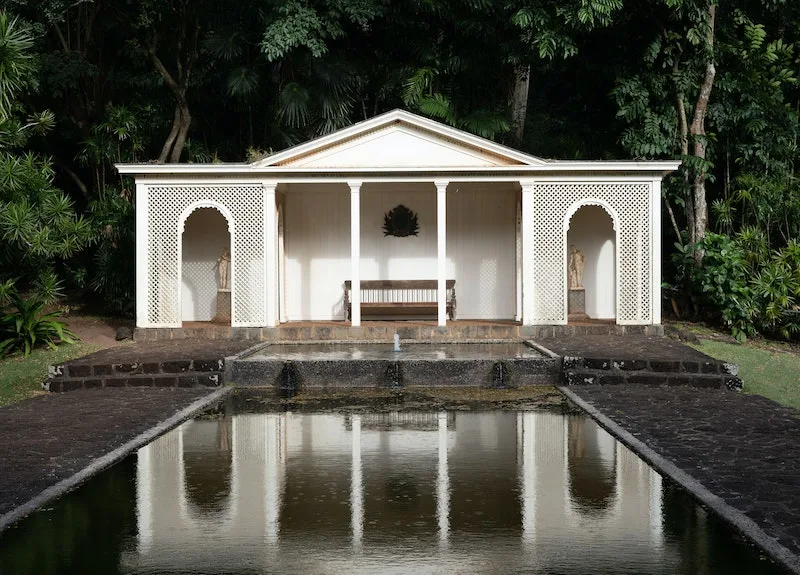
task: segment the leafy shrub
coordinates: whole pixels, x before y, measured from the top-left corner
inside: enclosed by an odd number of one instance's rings
[[[753,296],[756,324],[760,332],[789,339],[800,335],[800,310],[797,305],[800,300],[800,244],[792,239],[785,248],[773,252],[772,259],[755,272],[750,283]]]
[[[748,285],[748,267],[744,251],[728,236],[707,232],[705,238],[696,244],[675,245],[676,250],[672,258],[677,271],[675,291],[685,290],[694,304],[695,313],[702,312],[719,318],[739,341],[755,334],[751,294]],[[696,267],[694,254],[701,249],[704,253],[702,267]]]
[[[708,232],[702,241],[694,245],[677,246],[672,260],[678,271],[676,278],[677,283],[687,288],[699,308],[722,321],[739,341],[758,333],[790,339],[800,336],[800,244],[792,239],[785,248],[769,253],[764,236],[754,229],[746,228],[735,237]],[[702,266],[696,268],[693,255],[697,249],[705,251]]]
[[[42,298],[35,296],[26,299],[12,288],[11,283],[5,282],[0,294],[7,298],[3,310],[3,314],[0,318],[0,358],[20,351],[27,357],[36,346],[45,345],[53,349],[60,343],[74,343],[75,336],[58,318],[62,315],[60,310],[44,313],[46,303]]]

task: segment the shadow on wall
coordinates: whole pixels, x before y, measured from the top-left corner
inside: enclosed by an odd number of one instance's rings
[[[227,219],[215,208],[199,208],[192,213],[186,221],[182,239],[181,321],[211,321],[217,313],[217,295],[220,287],[217,261],[225,248],[231,250],[231,239]],[[229,265],[228,286],[230,288],[232,277],[233,265]]]

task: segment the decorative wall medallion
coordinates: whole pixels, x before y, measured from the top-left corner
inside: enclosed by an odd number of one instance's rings
[[[405,237],[410,236],[417,236],[419,227],[417,215],[402,204],[397,206],[385,214],[384,223],[383,227],[385,236]]]

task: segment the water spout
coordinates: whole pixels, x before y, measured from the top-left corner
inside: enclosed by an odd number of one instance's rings
[[[401,351],[400,344],[400,338],[399,333],[395,333],[394,336],[394,352],[399,352]]]

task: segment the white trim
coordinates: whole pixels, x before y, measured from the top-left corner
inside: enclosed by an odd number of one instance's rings
[[[586,206],[599,206],[611,217],[614,233],[615,251],[615,259],[614,263],[615,271],[615,304],[614,315],[615,323],[620,324],[629,323],[636,324],[640,322],[624,322],[619,320],[620,300],[621,295],[620,291],[620,237],[621,233],[620,226],[621,221],[615,209],[607,202],[597,198],[587,197],[574,202],[567,210],[563,224],[563,238],[562,251],[563,255],[564,307],[564,324],[568,323],[569,310],[568,309],[569,293],[568,270],[569,253],[568,244],[568,233],[572,219],[579,209]],[[641,306],[641,298],[639,298],[639,309]],[[638,279],[641,280],[641,272]]]
[[[501,145],[494,142],[403,110],[397,109],[364,121],[354,124],[346,128],[275,154],[252,164],[253,168],[261,168],[291,161],[342,142],[389,125],[401,123],[416,127],[456,141],[465,145],[485,150],[492,154],[527,164],[535,165],[544,163],[544,160]]]
[[[193,212],[199,209],[206,208],[216,209],[227,221],[229,235],[231,258],[229,273],[231,296],[231,327],[250,327],[251,323],[241,323],[236,321],[236,276],[235,272],[237,263],[236,257],[235,228],[234,217],[228,208],[223,204],[214,200],[201,200],[192,203],[185,208],[178,219],[177,232],[177,257],[176,300],[176,315],[178,319],[176,324],[164,324],[164,327],[182,327],[183,320],[182,315],[182,254],[183,234],[186,222]]]
[[[394,175],[369,176],[363,173],[355,174],[328,174],[318,177],[281,175],[280,180],[281,184],[304,184],[325,185],[344,184],[356,178],[364,184],[401,183],[430,183],[432,176],[428,173],[414,176]],[[602,174],[590,175],[543,175],[532,173],[521,176],[534,177],[538,183],[600,183],[611,182],[616,183],[645,184],[650,185],[655,176],[646,174],[624,175]],[[151,186],[204,187],[209,186],[260,185],[264,179],[250,178],[237,179],[232,177],[207,179],[190,175],[186,177],[170,179],[141,178],[141,183]],[[447,178],[450,183],[501,183],[518,182],[522,179],[520,174],[493,174],[480,175],[476,174],[456,175],[445,173],[441,170],[431,170]]]
[[[438,326],[446,326],[447,319],[446,308],[447,295],[446,284],[447,268],[446,245],[446,224],[447,220],[446,211],[447,196],[446,196],[448,181],[435,181],[437,200],[437,275]]]
[[[534,258],[535,232],[533,224],[534,220],[534,198],[535,182],[531,180],[520,181],[521,189],[521,221],[522,263],[521,270],[522,278],[521,282],[522,298],[522,325],[530,325],[534,324],[535,308],[535,275]]]
[[[357,327],[361,325],[360,257],[360,190],[362,183],[359,181],[351,181],[347,183],[350,188],[351,224],[351,291],[350,295],[351,313],[351,327]]]
[[[276,196],[277,181],[263,181],[264,218],[264,261],[265,267],[264,306],[266,317],[266,327],[273,327],[277,325],[277,262]]]
[[[681,163],[677,161],[603,161],[559,162],[549,161],[540,165],[482,166],[466,167],[462,166],[412,167],[373,167],[341,168],[285,166],[256,167],[244,164],[114,164],[119,173],[125,175],[178,174],[188,175],[195,174],[216,174],[241,175],[237,182],[250,178],[255,179],[250,183],[258,183],[257,178],[261,175],[280,176],[284,182],[284,176],[303,177],[296,174],[319,174],[346,179],[355,175],[360,178],[368,174],[396,173],[401,174],[427,174],[429,179],[431,172],[439,173],[498,174],[510,174],[519,176],[521,174],[552,174],[554,178],[564,173],[607,172],[611,174],[622,172],[634,172],[642,174],[641,178],[649,180],[644,174],[651,173],[663,176],[678,169]],[[425,181],[423,178],[414,181]]]
[[[661,200],[661,188],[662,184],[661,179],[654,179],[652,182],[652,196],[651,219],[650,237],[651,251],[651,304],[652,309],[651,314],[651,319],[653,325],[661,325],[662,305],[661,293],[662,271],[662,223]]]
[[[148,232],[149,222],[148,211],[149,207],[148,194],[148,185],[137,183],[135,189],[135,239],[136,277],[135,290],[136,312],[136,327],[149,327],[150,323],[149,318],[148,300],[149,286],[149,237]]]

